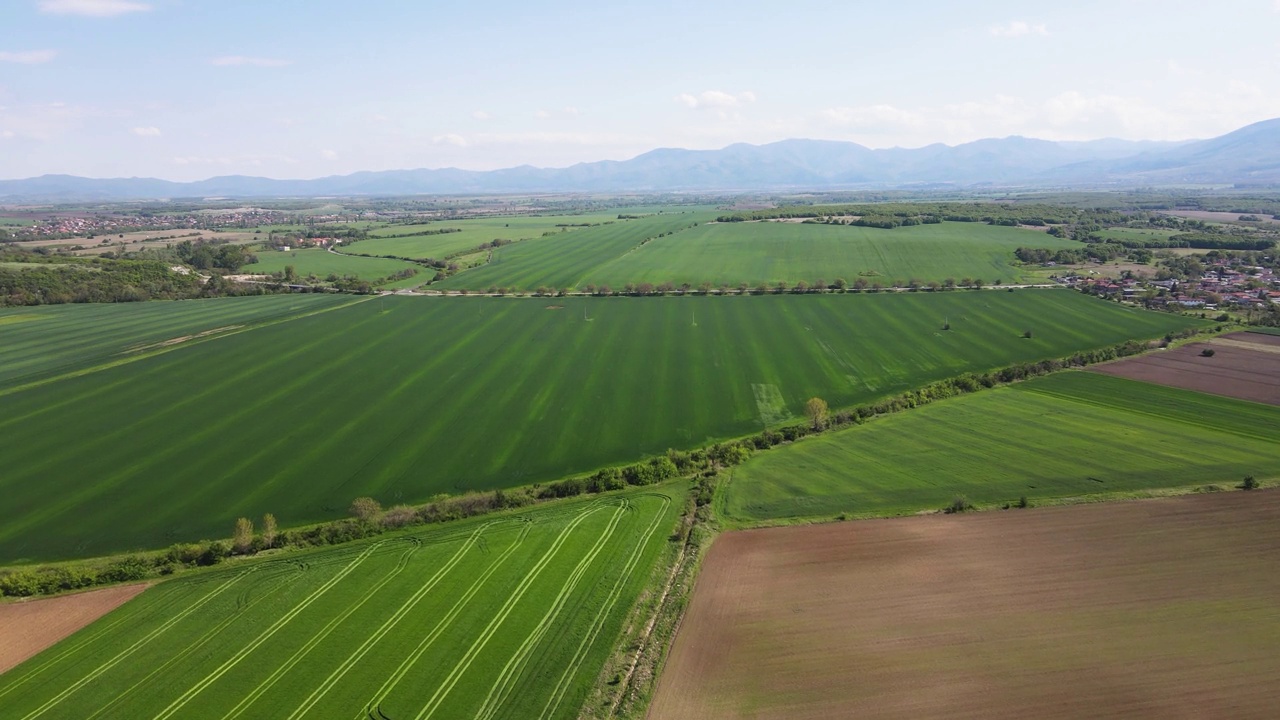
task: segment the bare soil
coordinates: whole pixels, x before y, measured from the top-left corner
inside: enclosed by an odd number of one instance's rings
[[[717,538],[709,553],[651,707],[650,718],[758,719],[861,718],[1274,718],[1280,701],[1280,574],[1274,571],[1280,555],[1280,491],[1264,490],[1162,499],[961,515],[940,515],[732,532]]]
[[[0,673],[3,673],[65,638],[128,601],[143,591],[148,585],[143,583],[108,588],[52,598],[0,603]]]
[[[1273,351],[1280,344],[1268,336],[1255,333],[1233,333],[1207,343],[1191,343],[1171,350],[1143,355],[1093,367],[1090,371],[1275,405],[1280,405],[1280,355]],[[1215,351],[1213,357],[1205,357],[1200,354],[1209,347]]]

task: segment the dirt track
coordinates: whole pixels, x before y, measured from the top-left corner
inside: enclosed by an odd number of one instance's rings
[[[109,612],[142,592],[148,585],[144,583],[109,588],[53,598],[16,602],[0,603],[0,673],[7,671]]]
[[[1280,574],[1275,572],[1280,555],[1280,491],[1257,491],[1082,506],[867,521],[727,533],[711,549],[652,706],[651,718],[1275,718],[1280,699]]]
[[[1193,343],[1170,350],[1148,354],[1093,367],[1091,371],[1122,377],[1275,405],[1280,405],[1280,355],[1275,351],[1280,345],[1280,337],[1253,333],[1232,333],[1210,343]],[[1201,352],[1209,347],[1215,351],[1212,357],[1201,357]]]

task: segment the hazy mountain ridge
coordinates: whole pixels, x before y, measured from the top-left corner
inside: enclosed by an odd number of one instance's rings
[[[787,189],[818,189],[948,183],[952,184],[1053,185],[1233,183],[1261,184],[1280,183],[1280,118],[1257,123],[1216,138],[1180,143],[1107,139],[1083,142],[1055,142],[1017,136],[980,140],[955,146],[935,144],[917,148],[871,149],[853,142],[793,139],[758,146],[740,143],[717,150],[656,149],[625,161],[598,161],[561,168],[516,167],[490,171],[471,171],[451,168],[359,172],[308,180],[282,180],[245,176],[226,176],[184,183],[148,178],[94,179],[63,175],[0,181],[0,201],[117,200],[181,197],[252,197],[433,194],[581,191],[717,191]]]

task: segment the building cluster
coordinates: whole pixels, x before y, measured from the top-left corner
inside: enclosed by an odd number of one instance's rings
[[[1125,299],[1149,305],[1164,306],[1175,304],[1191,309],[1264,308],[1271,304],[1280,304],[1280,277],[1273,268],[1245,264],[1238,259],[1222,258],[1210,262],[1199,277],[1186,279],[1171,278],[1153,279],[1127,273],[1119,279],[1100,277],[1094,274],[1056,276],[1052,278],[1058,283],[1100,296]]]
[[[128,232],[159,230],[239,228],[249,228],[264,225],[288,223],[294,220],[286,213],[257,209],[247,208],[211,213],[195,213],[164,215],[99,214],[85,215],[60,215],[51,217],[32,225],[15,229],[13,234],[20,240],[120,234]]]

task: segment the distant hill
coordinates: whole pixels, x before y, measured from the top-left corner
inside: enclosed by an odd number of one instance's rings
[[[226,176],[185,183],[146,178],[94,179],[63,175],[0,181],[0,202],[150,199],[180,197],[271,197],[582,191],[708,191],[898,187],[923,184],[1044,186],[1119,184],[1163,185],[1197,183],[1280,184],[1280,118],[1254,124],[1214,139],[1176,143],[1108,139],[1085,142],[1054,142],[1021,137],[981,140],[955,146],[936,144],[914,149],[871,149],[852,142],[795,139],[762,145],[736,144],[717,150],[656,149],[628,160],[582,163],[564,168],[516,167],[492,171],[470,171],[451,168],[364,172],[306,180],[283,180],[244,176]]]

